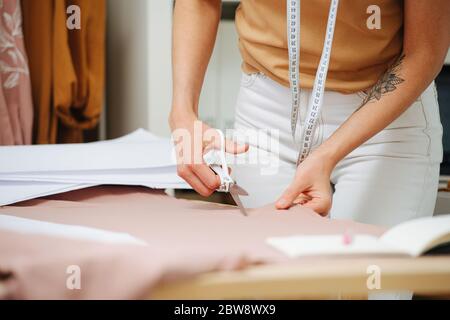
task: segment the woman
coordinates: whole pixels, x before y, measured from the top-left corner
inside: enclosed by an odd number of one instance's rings
[[[442,66],[450,44],[450,1],[435,0],[431,6],[428,0],[340,0],[301,0],[301,14],[290,15],[299,1],[243,0],[236,14],[236,24],[240,39],[239,44],[243,60],[243,78],[236,108],[236,129],[276,129],[279,133],[279,172],[275,175],[265,175],[251,167],[238,166],[233,170],[237,180],[250,194],[245,205],[256,206],[275,201],[277,209],[286,209],[298,203],[310,208],[323,215],[382,225],[393,225],[412,218],[432,215],[436,197],[442,151],[441,139],[442,133],[434,81]],[[204,76],[213,47],[220,18],[221,0],[178,0],[175,5],[173,39],[173,104],[169,122],[173,130],[182,129],[194,135],[198,102]],[[205,164],[184,162],[179,164],[179,174],[201,195],[208,196],[219,186],[219,180]],[[295,118],[295,103],[291,101],[295,94],[295,52],[300,56],[299,77],[301,90],[298,96],[300,113]],[[320,90],[312,91],[320,63],[327,76],[325,93],[320,96]],[[320,112],[313,116],[314,128],[308,133],[306,122],[315,99],[309,99],[316,96]],[[321,59],[326,38],[332,46],[328,74],[326,57]],[[226,151],[243,154],[248,148],[228,142]],[[202,148],[195,148],[194,156],[198,157],[208,139],[196,136],[201,142]],[[303,145],[308,134],[311,142],[308,148]],[[305,155],[297,165],[299,152]],[[292,37],[298,37],[298,43],[291,43]],[[336,15],[329,14],[335,5]],[[294,50],[300,43],[300,52]],[[299,23],[300,35],[295,28]],[[265,148],[259,144],[253,148]],[[188,147],[181,147],[185,153]]]

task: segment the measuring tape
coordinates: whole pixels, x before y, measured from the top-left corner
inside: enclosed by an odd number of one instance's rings
[[[310,152],[313,141],[313,137],[322,105],[331,54],[339,0],[331,0],[325,39],[320,62],[317,71],[311,96],[308,105],[308,110],[301,136],[301,142],[297,165],[304,161]],[[288,38],[289,66],[289,77],[292,101],[291,118],[291,129],[294,142],[295,138],[296,128],[299,116],[300,98],[300,81],[299,77],[300,45],[300,0],[287,0],[287,24]]]

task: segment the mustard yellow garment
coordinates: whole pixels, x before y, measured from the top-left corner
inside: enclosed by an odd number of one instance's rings
[[[328,78],[326,84],[327,90],[331,90],[346,93],[352,93],[372,87],[393,61],[401,53],[403,37],[403,0],[340,0]],[[282,85],[289,86],[286,17],[286,0],[242,0],[236,14],[236,24],[240,39],[240,48],[243,59],[243,70],[247,73],[262,72]],[[301,0],[301,53],[300,70],[301,88],[312,88],[315,75],[322,51],[331,0]],[[368,29],[366,20],[372,15],[366,11],[372,5],[379,6],[381,15],[381,29]]]
[[[97,126],[103,102],[105,57],[105,0],[22,0],[24,36],[29,60],[35,113],[34,138],[35,143],[78,142],[83,142],[83,130],[91,129]],[[69,30],[65,24],[70,15],[65,12],[70,5],[77,5],[81,10],[81,29]]]

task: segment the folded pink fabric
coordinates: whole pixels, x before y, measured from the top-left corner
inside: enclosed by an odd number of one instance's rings
[[[43,199],[33,200],[0,209],[0,214],[7,214],[26,218],[66,224],[81,225],[119,232],[126,232],[149,243],[147,247],[102,244],[39,236],[23,235],[7,232],[0,233],[0,273],[12,273],[7,282],[7,296],[11,298],[56,298],[71,299],[120,298],[124,299],[148,297],[155,285],[163,281],[178,279],[209,271],[240,268],[257,263],[290,263],[289,259],[265,243],[267,237],[300,234],[330,234],[343,233],[349,229],[355,232],[379,236],[384,230],[378,227],[347,221],[330,220],[319,216],[310,210],[297,206],[288,211],[276,211],[273,206],[250,210],[250,217],[243,217],[237,208],[216,204],[174,199],[162,193],[144,188],[107,186],[76,191]],[[68,290],[66,286],[66,268],[71,265],[81,266],[82,274],[82,290]]]

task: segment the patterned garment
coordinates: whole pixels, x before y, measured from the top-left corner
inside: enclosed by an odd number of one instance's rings
[[[19,0],[0,0],[0,145],[9,145],[30,144],[32,139],[32,132],[33,112],[31,92],[30,76],[27,57],[24,45],[22,29],[22,14]]]

